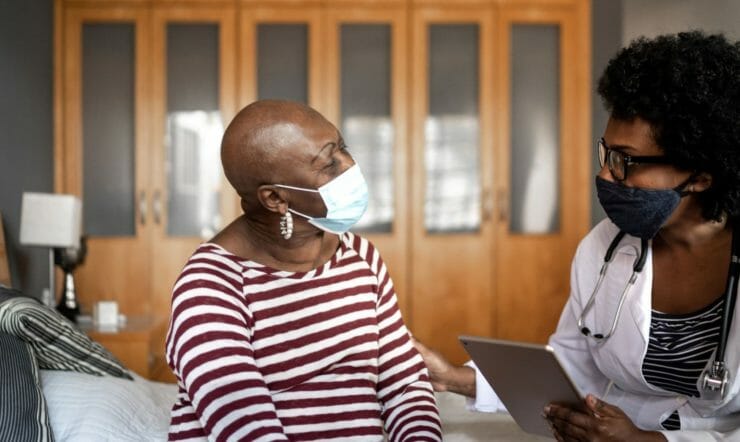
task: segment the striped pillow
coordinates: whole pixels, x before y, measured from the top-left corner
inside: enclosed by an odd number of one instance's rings
[[[42,305],[32,298],[24,297],[13,297],[0,304],[0,331],[13,335],[29,344],[32,348],[39,368],[57,370],[71,370],[100,376],[108,374],[115,377],[133,379],[124,366],[101,345],[93,341],[59,313]]]
[[[46,404],[39,381],[39,374],[32,350],[28,344],[13,336],[0,332],[0,374],[0,437],[1,441],[45,442],[54,440],[48,416]]]

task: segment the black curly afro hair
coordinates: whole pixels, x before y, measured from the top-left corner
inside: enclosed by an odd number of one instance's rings
[[[616,119],[629,121],[639,117],[651,125],[655,141],[677,167],[710,174],[713,179],[711,188],[701,193],[700,201],[705,219],[719,220],[726,216],[737,222],[740,218],[740,42],[731,43],[723,35],[708,35],[698,31],[693,31],[647,39],[641,37],[622,50],[610,61],[599,82],[598,91],[612,117]]]

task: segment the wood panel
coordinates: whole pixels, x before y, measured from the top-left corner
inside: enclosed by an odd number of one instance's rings
[[[6,242],[5,241],[3,221],[2,217],[2,213],[0,213],[0,285],[4,285],[7,287],[12,287],[11,282],[7,252]]]
[[[589,226],[589,176],[590,144],[588,140],[589,128],[589,116],[583,111],[589,109],[589,68],[587,51],[588,29],[582,20],[587,11],[570,7],[552,8],[513,5],[500,9],[496,38],[500,45],[496,60],[497,72],[496,94],[498,98],[496,115],[497,143],[501,148],[496,150],[496,189],[509,201],[517,196],[511,194],[511,96],[511,32],[513,24],[557,25],[560,31],[560,92],[559,189],[559,231],[545,234],[523,234],[509,231],[509,210],[502,210],[496,236],[495,259],[496,263],[495,284],[496,293],[495,322],[495,337],[535,342],[545,342],[554,330],[569,292],[570,261],[580,238],[584,236]]]
[[[56,169],[56,191],[78,195],[84,202],[83,187],[83,149],[92,147],[83,147],[82,86],[82,30],[85,23],[132,23],[135,27],[134,109],[135,145],[135,196],[145,193],[149,187],[148,142],[149,95],[148,48],[149,37],[148,14],[144,8],[118,6],[110,8],[71,8],[64,11],[64,34],[63,70],[60,82],[63,86],[63,104],[59,107],[63,110],[64,126],[62,133],[63,141],[57,163],[63,166]],[[88,253],[85,263],[74,273],[82,312],[90,312],[95,301],[101,299],[118,301],[120,312],[127,314],[148,314],[150,305],[149,254],[150,229],[141,221],[143,213],[139,211],[140,206],[136,204],[135,234],[131,236],[111,237],[88,237]]]
[[[409,325],[410,317],[409,313],[411,300],[409,279],[410,241],[408,233],[409,221],[408,177],[409,173],[407,147],[407,103],[406,96],[408,88],[406,11],[404,7],[380,8],[337,7],[328,11],[325,15],[324,51],[321,63],[324,67],[325,116],[339,127],[341,118],[341,79],[340,64],[341,50],[340,31],[342,24],[386,24],[390,26],[391,34],[390,87],[391,117],[394,132],[393,143],[393,187],[394,213],[392,231],[387,233],[361,233],[370,240],[380,252],[393,280],[401,311]]]
[[[153,46],[152,61],[152,132],[152,146],[148,157],[156,172],[153,177],[152,190],[154,194],[153,204],[160,215],[154,219],[151,251],[152,265],[150,275],[152,287],[151,291],[152,313],[158,317],[169,317],[171,293],[172,287],[183,266],[200,242],[206,239],[195,236],[172,236],[167,233],[168,217],[166,201],[168,197],[165,135],[167,116],[167,25],[171,23],[203,24],[217,24],[219,31],[219,104],[224,126],[234,117],[236,109],[236,61],[234,56],[236,48],[236,15],[233,7],[224,6],[219,8],[197,7],[158,7],[154,9],[152,19],[152,40]],[[233,200],[226,179],[222,176],[221,187],[222,201]],[[229,222],[235,213],[227,213],[223,214],[224,222]],[[233,210],[233,204],[229,204],[227,210]]]
[[[64,93],[65,89],[64,82],[64,66],[66,61],[64,39],[66,26],[65,25],[63,0],[54,0],[53,61],[53,145],[54,170],[53,183],[55,192],[61,192],[64,186],[63,175],[65,161],[64,144],[65,137],[64,132],[64,128],[66,123],[64,113]]]
[[[82,330],[92,339],[98,342],[108,350],[126,367],[144,377],[152,379],[174,382],[173,378],[167,377],[155,370],[156,354],[163,343],[157,338],[162,332],[164,321],[147,316],[133,316],[128,318],[127,323],[113,330],[102,330],[90,325],[81,326]]]
[[[456,363],[468,359],[456,338],[459,334],[491,335],[491,317],[492,299],[490,274],[493,268],[491,249],[493,229],[484,216],[478,232],[453,234],[428,233],[425,228],[425,147],[424,130],[428,109],[428,29],[431,24],[474,24],[478,25],[479,93],[479,119],[480,185],[483,190],[490,189],[492,178],[490,165],[492,152],[491,107],[492,62],[493,38],[491,9],[481,7],[462,10],[447,8],[423,8],[412,12],[411,83],[411,220],[411,282],[413,293],[410,308],[411,327],[416,337],[440,351]]]

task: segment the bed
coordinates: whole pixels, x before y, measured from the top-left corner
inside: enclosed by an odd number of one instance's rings
[[[161,441],[167,439],[170,410],[175,399],[176,386],[147,380],[128,370],[101,345],[93,341],[57,312],[15,290],[0,286],[0,397],[0,441],[24,442],[29,441]]]
[[[86,442],[117,441],[163,441],[167,439],[170,409],[175,400],[176,385],[147,380],[128,370],[99,344],[93,341],[55,311],[11,289],[0,286],[0,396],[0,441],[23,442],[27,441]],[[444,429],[444,440],[454,442],[491,441],[541,441],[547,439],[525,434],[516,425],[508,414],[494,413],[476,413],[465,410],[463,397],[448,393],[438,393],[437,398]]]
[[[170,410],[175,399],[176,385],[150,381],[133,374],[134,380],[122,379],[108,376],[99,378],[83,373],[49,370],[41,370],[42,389],[47,403],[50,424],[56,441],[142,441],[167,441]]]

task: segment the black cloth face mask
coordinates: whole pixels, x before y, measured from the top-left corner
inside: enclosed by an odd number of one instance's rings
[[[643,239],[652,239],[678,206],[682,197],[689,193],[684,191],[688,183],[693,177],[693,175],[673,189],[646,189],[634,187],[628,187],[623,184],[609,181],[597,176],[595,182],[599,201],[611,221],[621,230],[633,236]]]

